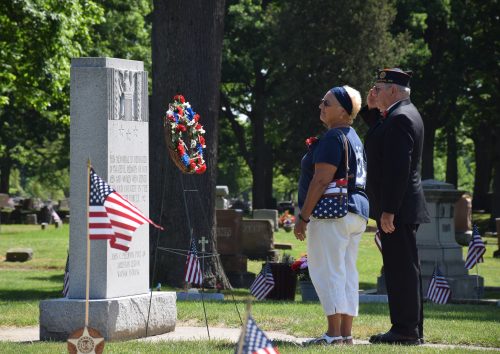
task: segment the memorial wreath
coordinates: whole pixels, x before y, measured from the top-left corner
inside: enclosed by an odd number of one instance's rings
[[[191,173],[203,174],[206,170],[206,164],[203,157],[203,149],[206,148],[204,136],[205,131],[199,121],[201,116],[192,110],[191,106],[182,95],[176,95],[173,99],[173,103],[169,103],[168,111],[164,120],[165,133],[165,137],[170,156],[178,168],[184,173],[193,174]]]

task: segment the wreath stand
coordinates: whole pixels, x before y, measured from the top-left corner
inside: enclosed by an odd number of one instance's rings
[[[158,250],[168,252],[188,257],[187,256],[189,250],[168,248],[159,246],[159,230],[157,230],[153,271],[151,282],[150,297],[150,302],[148,308],[148,313],[146,325],[146,338],[148,335],[149,322],[153,288],[155,281]],[[184,209],[188,228],[190,235],[190,246],[193,240],[193,230],[191,222],[190,215],[187,203],[186,193],[195,193],[199,204],[201,204],[201,198],[199,193],[199,189],[195,182],[195,189],[186,189],[184,185],[183,174],[179,169],[178,171],[182,190]],[[210,257],[218,257],[216,250],[213,252],[205,252],[205,246],[202,242],[202,248],[201,252],[198,252],[198,258],[201,258],[201,271],[204,275],[205,267],[205,258]],[[204,289],[203,282],[202,280],[201,289],[201,297],[206,327],[209,340],[210,340],[210,334],[204,299]],[[160,219],[163,212],[165,196],[166,173],[162,189],[162,197],[161,202]],[[230,293],[241,323],[243,326],[243,322],[234,297],[234,293],[231,291]],[[208,223],[208,219],[203,208],[201,208],[203,213],[203,218]],[[163,164],[164,167],[167,164]]]

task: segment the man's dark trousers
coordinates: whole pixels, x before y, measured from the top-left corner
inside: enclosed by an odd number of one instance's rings
[[[384,273],[389,301],[390,316],[392,325],[391,331],[402,335],[423,338],[423,295],[420,265],[416,243],[416,233],[419,225],[411,224],[399,224],[395,221],[395,231],[389,235],[383,232],[381,226],[377,223],[381,233],[382,251],[384,267]]]

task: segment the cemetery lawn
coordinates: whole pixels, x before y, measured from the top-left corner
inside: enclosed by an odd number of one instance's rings
[[[3,225],[0,234],[0,327],[38,326],[39,300],[60,297],[68,242],[69,229],[67,225],[59,229],[51,227],[44,231],[35,226],[21,225]],[[425,303],[426,340],[433,343],[464,344],[500,348],[500,327],[497,322],[500,317],[500,307],[488,305],[436,305]],[[298,293],[295,302],[280,302],[272,301],[254,302],[253,315],[259,325],[266,331],[278,331],[301,337],[310,337],[318,335],[324,330],[324,319],[319,303],[301,303]],[[196,352],[231,352],[233,347],[226,342],[211,342],[203,341],[184,343],[171,343],[153,344],[132,341],[123,343],[111,343],[105,348],[108,353],[167,352],[189,353]],[[354,322],[354,337],[360,339],[367,339],[371,334],[387,330],[389,325],[387,304],[360,304],[360,315]],[[359,266],[361,289],[374,289],[381,264],[380,254],[373,242],[373,233],[366,233],[361,240]],[[231,295],[227,292],[225,302],[207,302],[206,307],[209,325],[220,327],[240,327],[240,321]],[[0,342],[0,353],[42,353],[65,352],[65,345],[58,343],[39,343],[32,345]],[[178,326],[204,326],[202,303],[178,301]],[[479,274],[485,277],[485,286],[500,287],[500,259],[491,258],[496,247],[490,241],[484,264],[480,265]],[[34,253],[33,260],[23,263],[7,263],[4,258],[7,249],[13,247],[31,247]],[[275,234],[276,242],[293,244],[291,255],[297,257],[306,252],[306,244],[296,240],[291,233],[281,231]],[[281,353],[314,353],[329,350],[324,348],[299,349],[289,344],[280,346]],[[248,289],[237,289],[233,292],[239,312],[243,315]],[[363,352],[401,352],[396,349],[384,346],[363,346]],[[405,352],[435,352],[437,348],[405,348]],[[260,270],[262,262],[249,262],[249,271],[256,272]],[[345,352],[356,352],[355,348],[341,348]],[[458,349],[443,352],[466,352]]]
[[[218,340],[210,341],[205,340],[203,341],[186,341],[147,343],[135,341],[107,343],[105,344],[104,353],[109,354],[166,353],[186,354],[201,353],[234,353],[235,348],[235,344],[225,341]],[[306,354],[323,353],[381,353],[406,353],[410,354],[417,353],[441,353],[445,354],[466,353],[499,353],[493,349],[456,349],[425,347],[409,347],[378,345],[357,345],[349,347],[344,346],[332,348],[328,346],[300,347],[291,343],[275,342],[281,354],[295,353]],[[67,347],[66,343],[18,343],[0,342],[0,352],[4,354],[44,354],[67,353]]]

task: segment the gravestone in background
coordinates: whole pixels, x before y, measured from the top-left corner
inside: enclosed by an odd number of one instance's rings
[[[254,274],[247,271],[247,265],[248,257],[242,254],[242,241],[241,237],[242,231],[242,212],[237,210],[227,209],[229,210],[216,209],[216,224],[217,250],[220,255],[221,262],[227,277],[232,286],[236,288],[249,287],[255,278]]]
[[[274,249],[274,244],[273,227],[271,221],[267,219],[251,219],[242,221],[242,253],[251,259],[268,260],[273,261],[276,257],[277,253]]]
[[[466,298],[476,298],[482,294],[484,279],[475,275],[468,275],[468,271],[464,266],[464,261],[462,251],[462,246],[458,245],[455,239],[454,205],[464,193],[456,190],[453,185],[433,180],[424,180],[422,184],[432,223],[420,225],[417,234],[417,243],[421,265],[423,286],[425,295],[436,263],[450,284],[453,299]]]
[[[228,187],[226,186],[216,186],[216,192],[215,205],[216,209],[228,209],[229,207],[229,200],[225,198],[229,195]]]
[[[257,209],[253,210],[253,218],[256,219],[266,219],[271,221],[274,231],[278,231],[279,229],[278,216],[278,210],[274,209]]]
[[[149,215],[149,178],[147,73],[143,69],[143,62],[109,58],[78,58],[72,60],[71,75],[70,180],[71,209],[69,270],[70,274],[68,298],[42,301],[40,305],[40,340],[66,340],[69,334],[84,325],[84,315],[86,267],[87,159],[90,158],[96,173],[127,199],[137,206],[145,215]],[[134,234],[128,253],[110,247],[108,240],[91,240],[90,298],[89,325],[97,329],[107,340],[140,338],[146,335],[146,323],[150,298],[149,287],[149,224],[144,224]],[[176,315],[175,292],[153,292],[148,335],[155,335],[171,331],[175,328]]]

